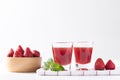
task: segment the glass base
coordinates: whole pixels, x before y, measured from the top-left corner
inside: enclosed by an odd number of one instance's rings
[[[86,64],[79,64],[75,63],[77,64],[75,65],[77,70],[86,70],[90,69],[90,63]]]
[[[64,69],[67,70],[71,70],[71,64],[67,64],[69,65],[63,65]]]

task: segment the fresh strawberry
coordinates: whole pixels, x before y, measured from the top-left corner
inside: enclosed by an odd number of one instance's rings
[[[98,58],[95,63],[95,67],[94,65],[95,70],[104,70],[105,69],[105,65],[102,59],[103,58]]]
[[[23,54],[21,52],[17,51],[16,50],[13,56],[14,57],[23,57]]]
[[[111,61],[113,60],[108,60],[108,61],[105,66],[106,70],[114,70],[115,68],[115,64]]]
[[[14,55],[12,56],[17,57],[23,57],[24,51],[21,45],[18,45],[18,48],[16,50]]]
[[[36,50],[33,50],[33,57],[40,57],[40,52]]]
[[[32,51],[31,51],[29,47],[27,47],[24,54],[24,57],[33,57]]]
[[[11,48],[8,54],[7,53],[7,57],[13,57],[14,52],[15,51]]]
[[[18,47],[16,51],[18,51],[22,53],[23,55],[24,53],[24,51],[21,45],[18,45]]]

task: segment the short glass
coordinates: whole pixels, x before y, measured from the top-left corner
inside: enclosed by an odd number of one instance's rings
[[[82,70],[86,69],[84,70],[88,69],[90,64],[93,50],[93,42],[81,41],[82,42],[78,42],[74,43],[73,47],[74,45],[74,52],[76,65],[76,69],[80,69]]]
[[[72,54],[73,46],[72,42],[54,42],[52,45],[53,57],[55,62],[63,66],[66,70],[70,70],[71,68],[71,64]]]

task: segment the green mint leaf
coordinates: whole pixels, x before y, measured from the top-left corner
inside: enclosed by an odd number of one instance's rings
[[[63,66],[59,64],[54,62],[52,58],[51,58],[46,61],[48,62],[44,62],[44,69],[46,70],[57,71],[61,71],[65,70]]]
[[[43,68],[46,70],[50,69],[49,68],[49,64],[46,62],[44,62],[44,64]]]

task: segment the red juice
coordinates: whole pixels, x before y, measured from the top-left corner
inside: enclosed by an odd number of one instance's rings
[[[52,48],[53,52],[54,61],[59,64],[64,65],[70,64],[71,63],[72,53],[72,48],[71,47],[69,48],[57,48],[59,47],[56,48],[54,47]]]
[[[92,47],[74,47],[74,51],[76,63],[81,64],[86,64],[91,62],[92,51]]]

